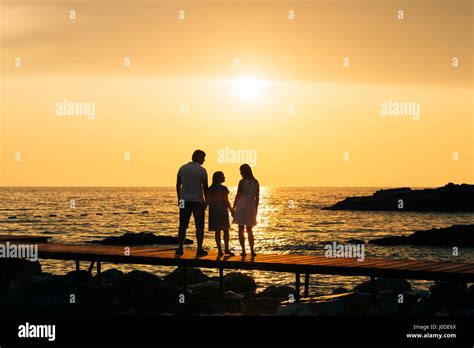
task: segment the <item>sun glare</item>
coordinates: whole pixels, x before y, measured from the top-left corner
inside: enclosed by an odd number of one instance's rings
[[[238,95],[239,99],[247,101],[251,101],[257,99],[259,89],[267,85],[266,81],[258,79],[254,77],[241,77],[243,78],[234,79],[231,83],[236,88]]]

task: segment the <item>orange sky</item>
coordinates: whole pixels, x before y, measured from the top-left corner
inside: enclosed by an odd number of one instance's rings
[[[189,160],[193,149],[200,148],[208,153],[205,165],[210,175],[217,170],[225,171],[228,186],[237,185],[239,162],[227,157],[223,162],[219,153],[237,151],[255,158],[254,172],[263,186],[435,186],[451,182],[474,182],[472,2],[455,0],[431,1],[221,1],[47,1],[1,0],[1,60],[0,185],[21,186],[173,186],[178,167]],[[73,109],[75,115],[61,116],[56,108],[64,102],[85,102],[95,107],[93,118]],[[409,102],[419,107],[419,114],[396,115],[395,108]],[[391,115],[383,115],[380,108],[389,103]],[[404,20],[397,19],[398,10],[404,10]],[[184,9],[185,20],[179,20],[179,9]],[[125,57],[130,57],[130,66],[124,66]],[[288,19],[290,9],[294,11],[294,19]],[[453,57],[457,57],[459,64],[453,67]],[[76,18],[70,19],[70,10],[74,10]],[[346,56],[349,66],[342,66]]]

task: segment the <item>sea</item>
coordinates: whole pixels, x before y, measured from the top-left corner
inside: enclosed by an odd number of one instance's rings
[[[151,232],[157,235],[177,236],[179,213],[175,189],[170,187],[1,187],[0,191],[0,234],[52,236],[50,242],[79,243],[121,235],[127,232]],[[262,187],[258,217],[258,224],[255,228],[255,242],[257,254],[273,253],[288,254],[325,255],[324,246],[331,242],[344,243],[352,239],[367,241],[388,236],[407,235],[419,230],[474,223],[474,213],[450,213],[394,211],[388,212],[342,211],[322,210],[347,197],[369,195],[382,188],[367,187],[363,188],[318,188]],[[365,244],[365,257],[397,258],[421,260],[474,261],[474,248],[458,247],[458,253],[454,253],[452,247],[384,246]],[[311,295],[327,294],[337,287],[351,288],[368,279],[363,277],[326,275],[311,275]],[[271,285],[294,285],[295,274],[258,271],[241,271],[253,276],[260,291]],[[174,267],[158,266],[112,264],[104,263],[102,269],[116,268],[126,272],[137,269],[154,273],[161,277],[173,271]],[[64,274],[75,269],[74,261],[40,260],[44,272]],[[236,254],[240,252],[236,226],[232,225],[230,233],[231,248]],[[207,232],[207,213],[206,216],[205,248],[215,251],[214,232]],[[428,288],[433,282],[409,280],[413,288],[423,290]],[[195,241],[195,232],[192,221],[186,237]],[[237,187],[229,187],[231,203]],[[217,275],[217,270],[202,270],[210,276]],[[195,248],[195,243],[186,247]]]

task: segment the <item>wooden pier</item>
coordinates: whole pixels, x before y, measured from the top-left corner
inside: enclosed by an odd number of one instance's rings
[[[187,267],[211,268],[219,270],[221,287],[223,291],[223,282],[224,270],[229,269],[253,270],[294,273],[295,277],[296,299],[300,298],[301,276],[304,275],[304,297],[309,295],[310,275],[321,274],[370,277],[373,285],[373,296],[375,296],[375,278],[380,277],[429,280],[438,281],[447,280],[467,283],[474,282],[474,263],[469,263],[438,261],[366,258],[361,262],[353,258],[329,258],[321,256],[303,255],[260,254],[255,257],[229,256],[218,256],[217,252],[210,251],[206,257],[196,257],[194,249],[186,250],[182,256],[176,257],[174,248],[109,246],[99,245],[44,243],[38,243],[39,258],[46,259],[69,260],[76,262],[76,269],[79,270],[81,261],[91,262],[89,269],[91,272],[95,263],[97,268],[97,279],[100,283],[101,263],[138,264],[174,266],[182,266],[185,276]],[[184,286],[187,291],[186,280]]]

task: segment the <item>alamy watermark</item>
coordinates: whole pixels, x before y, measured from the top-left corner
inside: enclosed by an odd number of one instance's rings
[[[360,262],[364,261],[365,257],[365,249],[364,244],[345,244],[334,242],[330,244],[326,244],[324,247],[325,251],[325,257],[336,258],[336,257],[341,258],[356,258]]]
[[[55,325],[37,325],[26,322],[25,324],[19,325],[18,330],[18,338],[46,338],[50,341],[55,341],[56,333],[56,329]]]
[[[94,120],[96,116],[96,107],[95,102],[85,102],[87,101],[79,102],[75,102],[64,99],[65,100],[56,102],[55,106],[55,110],[56,116],[67,116],[72,117],[70,116],[81,117],[86,117],[90,120]]]
[[[226,147],[227,148],[218,150],[217,155],[217,163],[239,163],[243,164],[246,163],[253,167],[257,165],[257,150],[230,149]]]
[[[421,115],[421,108],[419,102],[409,101],[393,101],[389,99],[380,103],[380,115],[383,116],[411,117],[414,120],[419,120]]]
[[[38,261],[38,245],[32,244],[19,244],[11,243],[7,241],[5,244],[0,244],[0,258],[16,258],[29,259],[32,261]]]

